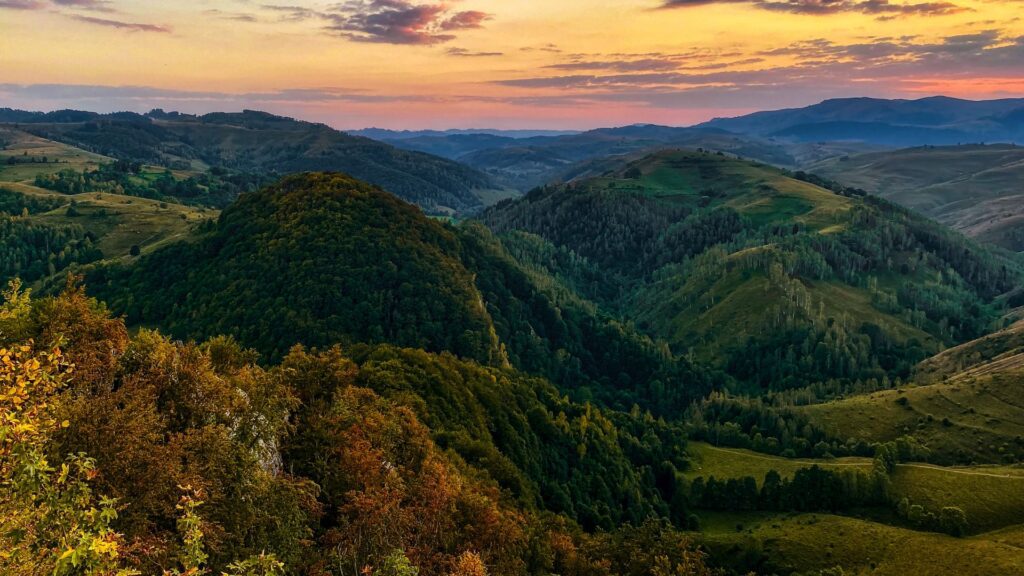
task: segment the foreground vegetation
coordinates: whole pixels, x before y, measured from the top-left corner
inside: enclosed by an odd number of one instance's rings
[[[200,573],[207,569],[249,573],[347,573],[351,570],[394,575],[395,566],[416,566],[421,574],[516,574],[524,571],[584,574],[645,573],[652,565],[683,574],[702,573],[703,556],[665,524],[642,520],[667,514],[668,507],[654,481],[651,466],[681,458],[682,445],[670,427],[567,403],[545,382],[421,352],[389,348],[357,347],[350,356],[337,348],[321,352],[295,348],[278,367],[258,368],[253,354],[222,337],[201,345],[174,343],[148,330],[129,338],[124,325],[74,287],[55,298],[31,300],[14,285],[7,294],[0,318],[4,343],[2,444],[3,570],[13,573]],[[589,537],[571,518],[612,527],[631,521],[640,526]],[[611,504],[633,499],[631,508]]]
[[[1006,314],[1019,298],[1020,265],[895,206],[825,180],[708,153],[672,150],[571,185],[543,189],[487,212],[482,223],[434,219],[376,187],[340,174],[300,174],[246,194],[220,213],[109,192],[68,194],[20,181],[0,201],[25,250],[13,250],[4,276],[32,279],[46,296],[31,299],[15,281],[0,308],[0,345],[5,349],[3,411],[1,572],[71,574],[275,574],[412,576],[506,574],[673,576],[745,573],[931,572],[903,547],[917,548],[968,574],[986,553],[1001,573],[1021,573],[1019,519],[1024,510],[1019,423],[1020,327]],[[64,284],[67,269],[83,272],[93,301],[74,281]]]

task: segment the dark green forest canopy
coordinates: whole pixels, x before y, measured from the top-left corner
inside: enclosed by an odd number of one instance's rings
[[[301,376],[293,382],[302,404],[313,410],[333,397],[337,387],[349,384],[368,388],[398,404],[410,406],[431,430],[439,447],[453,450],[469,464],[485,472],[528,508],[551,510],[577,519],[584,527],[609,529],[627,522],[637,524],[649,517],[670,517],[674,487],[674,472],[686,468],[685,435],[681,427],[642,414],[607,411],[568,401],[548,381],[506,369],[487,368],[449,355],[383,346],[356,346],[344,352],[336,348],[318,355],[295,350],[283,361],[282,369]],[[300,436],[284,453],[305,476],[317,474],[310,468],[316,461],[316,439]],[[348,363],[354,368],[352,380],[325,377]],[[685,506],[676,501],[675,516],[685,519]],[[668,475],[668,480],[656,481],[657,474]]]
[[[61,199],[34,197],[0,187],[0,282],[18,277],[28,282],[32,282],[53,274],[72,264],[82,264],[100,260],[104,256],[94,245],[96,238],[77,225],[34,221],[28,216],[55,210],[68,202]]]
[[[438,351],[447,351],[488,363],[501,363],[500,351],[487,315],[475,293],[471,276],[459,260],[459,243],[454,233],[443,224],[424,217],[419,210],[374,187],[345,176],[320,174],[288,177],[257,193],[246,195],[222,213],[219,222],[196,243],[178,243],[154,254],[135,267],[105,266],[87,275],[88,286],[133,322],[157,323],[176,335],[200,338],[229,333],[275,360],[297,342],[318,347],[339,342],[386,342]]]
[[[320,347],[340,343],[386,343],[452,354],[495,366],[510,365],[551,379],[577,397],[628,410],[634,403],[664,413],[678,413],[712,387],[712,378],[575,293],[570,285],[579,284],[568,267],[556,277],[539,264],[518,262],[506,245],[522,256],[541,260],[551,246],[535,237],[500,241],[480,225],[453,226],[425,217],[419,210],[374,187],[335,173],[290,176],[260,192],[245,195],[193,242],[174,244],[142,258],[136,264],[101,264],[86,272],[87,287],[133,324],[156,325],[178,337],[201,339],[225,333],[258,350],[270,362],[279,359],[296,343]]]

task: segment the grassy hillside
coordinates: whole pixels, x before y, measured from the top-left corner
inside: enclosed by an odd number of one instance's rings
[[[349,136],[325,126],[251,111],[237,114],[215,113],[200,117],[156,112],[146,116],[130,114],[77,116],[67,121],[56,121],[45,115],[21,125],[23,130],[119,159],[203,172],[216,168],[259,174],[283,174],[307,171],[341,171],[378,185],[432,213],[446,213],[477,210],[498,193],[485,175],[459,163],[421,153],[402,150],[365,138]]]
[[[768,166],[715,154],[675,150],[656,153],[622,166],[605,175],[534,191],[519,201],[503,203],[485,213],[483,220],[500,234],[522,229],[585,257],[620,285],[620,298],[604,302],[656,338],[664,339],[678,352],[727,371],[741,381],[780,389],[828,379],[878,379],[908,376],[912,366],[939,349],[983,334],[998,315],[996,296],[1014,288],[1019,266],[894,205],[834,185],[834,191]]]
[[[1024,250],[1024,215],[1020,208],[1024,194],[1020,190],[1020,183],[1024,177],[1024,149],[1013,145],[967,145],[939,147],[930,146],[838,157],[809,165],[807,170],[838,181],[846,185],[861,188],[927,215],[972,237],[1017,251]]]
[[[775,470],[784,478],[791,478],[797,470],[810,467],[815,465],[830,469],[839,469],[849,467],[866,470],[870,470],[872,463],[871,458],[849,457],[830,459],[784,458],[737,448],[718,447],[704,442],[689,442],[687,449],[690,459],[690,466],[683,474],[689,479],[715,477],[719,479],[738,478],[745,476],[753,476],[759,485],[770,470]]]
[[[916,381],[925,383],[945,380],[960,380],[1002,372],[1011,373],[1021,370],[1019,354],[1024,350],[1024,320],[1017,320],[1006,327],[979,338],[945,350],[921,363],[916,369]]]
[[[704,520],[705,533],[702,540],[715,558],[724,558],[723,563],[744,570],[756,569],[764,574],[818,571],[842,567],[844,574],[865,574],[899,576],[950,574],[981,576],[995,574],[1024,575],[1024,549],[1020,544],[1020,527],[1001,532],[983,534],[963,539],[957,539],[944,535],[911,530],[855,518],[822,514],[777,515],[765,514],[708,514]]]
[[[876,441],[886,441],[910,434],[927,445],[938,462],[1017,462],[1024,453],[1024,391],[1019,383],[1024,371],[1021,341],[1024,324],[1017,322],[1005,329],[945,351],[923,362],[917,367],[915,383],[897,390],[888,390],[805,407],[800,409],[817,424],[835,430],[839,437],[856,437]]]
[[[51,174],[67,168],[78,171],[96,168],[112,159],[64,144],[32,135],[24,131],[0,125],[0,182],[32,182],[38,174]]]
[[[105,259],[115,259],[128,256],[132,246],[138,246],[143,254],[171,242],[186,239],[199,223],[216,220],[218,211],[160,202],[153,200],[106,194],[89,193],[65,197],[75,203],[76,216],[69,216],[67,208],[37,215],[36,220],[40,222],[58,224],[71,222],[79,225],[99,239],[96,244],[103,252]]]
[[[111,159],[15,130],[0,130],[4,147],[0,151],[0,212],[7,212],[4,245],[7,249],[0,267],[0,281],[17,275],[28,281],[35,281],[62,271],[67,267],[103,259],[129,259],[135,246],[142,254],[167,243],[185,239],[200,223],[217,218],[217,211],[153,199],[101,192],[63,193],[36,186],[36,179],[64,172],[84,173],[111,163]]]
[[[940,462],[999,462],[1005,460],[1016,461],[1024,451],[1024,445],[1020,442],[1024,429],[1024,409],[1020,408],[1024,399],[1019,386],[1019,374],[946,384],[942,383],[884,391],[806,407],[802,410],[815,422],[835,431],[838,436],[861,438],[871,441],[887,441],[906,435],[912,435],[932,450],[934,460]]]
[[[966,513],[971,533],[978,533],[1019,524],[1024,516],[1024,466],[1008,466],[943,467],[920,463],[901,463],[890,473],[891,485],[890,497],[895,501],[905,497],[929,510],[937,511],[944,507],[955,505]],[[766,474],[773,470],[785,478],[792,478],[796,471],[814,466],[836,471],[852,469],[871,472],[873,462],[867,458],[811,459],[784,458],[741,449],[718,447],[702,442],[690,442],[687,449],[690,456],[690,466],[683,474],[690,480],[714,477],[721,480],[751,476],[761,485]]]
[[[1024,515],[1024,467],[986,466],[948,468],[922,464],[907,463],[898,465],[895,471],[891,474],[893,493],[900,497],[906,496],[912,503],[921,505],[930,510],[938,510],[947,506],[956,506],[966,513],[971,532],[981,532],[1021,524],[1021,519]]]

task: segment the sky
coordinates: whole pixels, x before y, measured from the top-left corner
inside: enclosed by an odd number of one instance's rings
[[[918,98],[938,94],[973,99],[1024,97],[1024,0],[325,0],[0,0],[0,107],[39,110],[71,108],[104,112],[160,108],[191,113],[258,109],[348,129],[370,127],[399,129],[486,128],[577,129],[639,123],[682,125],[759,110],[803,106],[834,97]]]

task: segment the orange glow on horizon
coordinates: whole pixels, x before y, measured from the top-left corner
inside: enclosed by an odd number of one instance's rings
[[[144,111],[154,107],[192,112],[256,108],[325,122],[340,127],[525,127],[575,128],[634,123],[692,124],[715,116],[810,104],[826,98],[846,96],[913,97],[936,94],[976,98],[1024,96],[1024,30],[1018,1],[955,0],[942,14],[878,13],[856,7],[859,0],[843,4],[853,7],[825,15],[770,11],[755,3],[715,2],[683,9],[657,9],[664,0],[463,0],[446,4],[437,19],[380,30],[361,26],[358,13],[340,13],[337,2],[298,1],[292,8],[265,6],[240,0],[170,3],[147,0],[112,0],[103,12],[38,0],[39,9],[0,9],[0,106]],[[430,4],[436,0],[399,0],[398,5]],[[921,0],[893,0],[890,4],[915,5]]]

